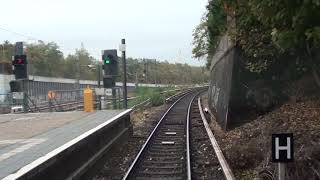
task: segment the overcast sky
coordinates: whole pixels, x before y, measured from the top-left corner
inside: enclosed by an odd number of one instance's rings
[[[203,13],[208,0],[53,0],[7,0],[1,2],[0,21],[0,28],[8,29],[46,42],[54,41],[58,44],[65,55],[74,52],[76,48],[80,48],[82,42],[91,55],[100,60],[101,50],[106,49],[118,48],[121,38],[125,38],[127,45],[127,56],[138,58],[155,58],[172,62],[187,63],[193,65],[203,65],[204,63],[192,58],[192,31],[198,24]],[[11,42],[20,41],[33,42],[33,40],[0,29],[0,41],[8,40]]]

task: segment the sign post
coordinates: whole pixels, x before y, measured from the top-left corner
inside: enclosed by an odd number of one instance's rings
[[[126,48],[125,39],[123,39],[121,40],[121,44],[119,48],[119,49],[122,53],[123,69],[124,76],[123,79],[123,108],[127,109],[127,86],[126,84],[127,80],[126,63]]]
[[[278,163],[278,180],[285,180],[285,163]]]
[[[99,63],[97,65],[97,74],[98,78],[97,76],[98,86],[99,90],[101,87],[101,67]],[[98,95],[99,104],[98,105],[99,110],[102,110],[101,99],[101,95]]]
[[[293,145],[293,134],[291,133],[287,133],[283,134],[272,134],[272,162],[278,163],[278,180],[285,180],[285,174],[286,176],[285,169],[285,163],[292,162],[293,162],[294,158]]]

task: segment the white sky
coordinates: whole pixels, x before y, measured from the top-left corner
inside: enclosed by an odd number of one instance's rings
[[[82,42],[91,55],[100,60],[101,49],[117,49],[122,38],[126,38],[127,48],[127,56],[137,58],[155,58],[172,62],[187,63],[193,65],[203,65],[204,63],[192,58],[192,31],[200,21],[201,16],[205,11],[205,7],[208,0],[53,0],[7,0],[1,2],[0,19],[0,28],[4,28],[42,40],[46,42],[53,41],[57,43],[65,54],[73,53],[76,48],[80,48]],[[34,42],[26,38],[0,29],[0,41],[8,40],[11,42],[21,41]]]

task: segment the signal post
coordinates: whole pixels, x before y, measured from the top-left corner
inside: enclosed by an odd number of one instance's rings
[[[13,57],[12,62],[12,66],[15,77],[16,80],[10,81],[10,88],[12,93],[16,93],[18,92],[23,93],[23,108],[25,113],[28,112],[27,107],[28,107],[27,94],[27,87],[26,83],[28,80],[27,64],[28,64],[27,60],[27,56],[24,54],[23,47],[23,42],[16,42],[15,49],[15,54]]]
[[[103,80],[103,84],[104,88],[111,88],[112,90],[112,96],[113,108],[116,109],[116,92],[114,88],[115,86],[115,78],[117,77],[118,73],[118,60],[117,51],[116,49],[112,49],[110,50],[104,50],[102,56],[104,73]]]

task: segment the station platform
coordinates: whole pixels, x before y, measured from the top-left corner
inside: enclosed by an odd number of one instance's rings
[[[0,179],[14,179],[18,178],[39,166],[43,163],[49,160],[60,153],[60,154],[70,147],[74,147],[78,142],[82,141],[86,138],[106,127],[114,123],[124,116],[129,116],[131,109],[127,110],[107,110],[88,113],[79,111],[67,112],[38,113],[18,114],[8,114],[0,116]]]

